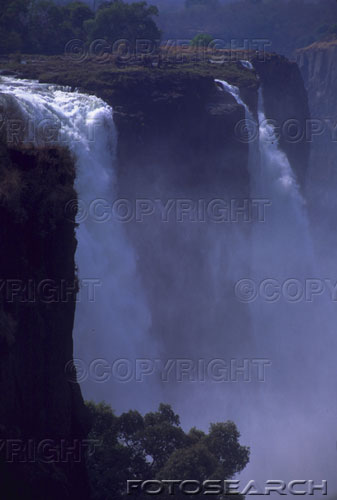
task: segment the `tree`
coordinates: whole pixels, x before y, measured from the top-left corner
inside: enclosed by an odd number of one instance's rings
[[[119,40],[125,40],[129,43],[131,47],[134,47],[137,39],[144,39],[152,41],[159,40],[161,35],[160,31],[152,17],[158,15],[158,9],[153,6],[147,6],[147,2],[137,2],[129,4],[125,3],[121,0],[116,0],[113,2],[105,2],[97,11],[94,20],[86,23],[89,42],[99,39],[104,39],[113,47],[115,42]]]
[[[245,467],[249,460],[249,448],[239,445],[240,434],[233,422],[211,424],[208,434],[193,427],[187,434],[181,429],[179,417],[169,405],[161,404],[157,412],[150,412],[142,416],[138,411],[129,411],[118,417],[106,403],[95,404],[91,402],[86,404],[92,416],[93,425],[89,438],[97,440],[102,444],[96,448],[95,454],[88,457],[88,471],[94,500],[122,500],[125,496],[127,479],[193,479],[201,481],[208,479],[228,479]],[[144,499],[140,493],[139,498]],[[180,500],[179,491],[177,495]]]
[[[24,45],[24,41],[27,37],[28,29],[28,14],[29,4],[28,0],[2,0],[0,7],[0,53],[12,53],[23,50]]]
[[[0,53],[12,53],[18,51],[40,54],[63,54],[68,42],[76,39],[90,43],[94,41],[103,39],[113,47],[115,40],[126,40],[129,47],[134,47],[138,38],[153,41],[160,40],[161,34],[153,18],[158,15],[158,9],[154,6],[148,6],[145,1],[126,3],[122,0],[104,1],[99,7],[95,13],[83,2],[77,0],[64,5],[58,4],[51,0],[2,0],[0,7]]]
[[[334,24],[330,26],[329,29],[329,33],[333,35],[337,35],[337,24]]]
[[[146,466],[146,460],[142,453],[138,455],[138,450],[136,446],[134,450],[123,437],[120,421],[114,414],[110,406],[103,403],[96,404],[89,402],[87,405],[93,421],[93,426],[89,435],[89,439],[95,440],[97,444],[94,455],[89,456],[87,462],[92,492],[92,496],[93,500],[119,500],[125,490],[125,485],[130,474],[147,473],[141,468]]]
[[[63,14],[62,9],[56,5],[50,0],[39,0],[34,2],[29,12],[29,23],[30,27],[29,46],[29,52],[53,54],[64,52],[64,35],[60,28],[62,26],[63,18]]]
[[[191,46],[196,47],[211,47],[211,45],[214,39],[211,35],[207,34],[197,34],[191,41]]]
[[[70,3],[63,8],[64,16],[63,27],[68,29],[68,31],[72,33],[73,38],[77,38],[84,41],[86,35],[84,27],[85,23],[89,20],[94,18],[94,14],[92,10],[84,3],[79,1],[75,1]]]
[[[224,423],[210,424],[209,434],[204,439],[209,450],[217,459],[219,468],[217,472],[223,477],[228,478],[243,470],[249,460],[249,449],[240,445],[238,439],[239,441],[240,434],[234,422],[230,421]]]
[[[86,4],[78,1],[70,3],[64,7],[55,5],[51,0],[38,0],[33,2],[29,11],[29,33],[28,52],[55,54],[60,54],[64,53],[65,47],[68,42],[74,39],[85,39],[84,23],[89,19],[93,18],[94,14]]]

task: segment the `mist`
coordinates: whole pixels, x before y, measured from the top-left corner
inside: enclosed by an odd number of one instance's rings
[[[108,401],[119,414],[131,408],[141,411],[155,410],[161,401],[169,403],[181,417],[184,429],[196,426],[206,431],[210,422],[230,419],[237,423],[244,443],[251,446],[251,462],[240,477],[243,481],[253,479],[262,486],[270,478],[289,481],[295,478],[328,479],[329,493],[337,491],[336,477],[335,424],[336,407],[334,369],[337,344],[335,326],[337,318],[334,303],[335,276],[333,263],[321,258],[319,248],[330,245],[330,234],[320,231],[318,240],[306,202],[287,157],[279,148],[272,126],[266,124],[261,90],[259,96],[259,136],[249,144],[250,200],[265,200],[263,218],[247,216],[238,209],[230,220],[220,222],[173,210],[166,220],[160,208],[138,220],[134,216],[124,223],[111,220],[98,225],[99,253],[89,259],[91,242],[82,235],[79,240],[78,260],[80,277],[86,267],[100,276],[102,262],[123,270],[124,257],[111,254],[110,238],[114,235],[115,246],[122,246],[123,255],[132,255],[130,280],[111,278],[107,267],[102,285],[104,301],[78,305],[75,333],[76,346],[75,355],[90,366],[90,359],[101,358],[100,370],[109,374],[105,377],[90,377],[81,383],[85,398]],[[213,182],[189,185],[176,181],[177,165],[164,169],[153,163],[144,174],[129,177],[117,172],[114,191],[97,190],[98,197],[128,200],[134,208],[139,200],[160,200],[163,206],[169,200],[191,200],[233,199],[233,188]],[[224,88],[246,109],[246,119],[254,119],[237,90],[224,82]],[[89,183],[78,192],[85,191],[93,195]]]

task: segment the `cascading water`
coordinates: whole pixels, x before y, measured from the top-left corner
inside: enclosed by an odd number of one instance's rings
[[[243,402],[242,409],[250,413],[249,429],[242,423],[244,442],[250,441],[252,451],[251,462],[241,476],[248,479],[254,478],[263,484],[268,479],[281,479],[285,481],[296,479],[328,480],[330,492],[336,491],[335,420],[336,411],[335,384],[332,376],[335,360],[330,351],[337,352],[336,337],[334,327],[337,318],[329,296],[306,296],[304,290],[308,281],[320,278],[320,265],[315,259],[304,201],[285,153],[280,150],[275,130],[271,122],[266,119],[261,88],[259,94],[257,125],[247,105],[242,101],[238,88],[221,81],[217,81],[245,108],[248,133],[254,132],[254,122],[258,131],[251,140],[249,165],[251,178],[251,197],[267,199],[271,202],[265,222],[253,226],[251,246],[251,274],[249,278],[257,287],[265,282],[264,293],[249,303],[257,356],[269,359],[272,363],[270,374],[262,389],[256,393],[255,404],[250,408]],[[280,287],[283,291],[283,296],[276,293]],[[321,363],[321,359],[325,359],[325,367]]]
[[[101,392],[102,384],[96,382],[108,364],[125,357],[131,363],[139,352],[139,343],[144,341],[150,322],[150,318],[136,270],[136,256],[125,235],[123,225],[112,218],[105,222],[104,214],[109,214],[109,207],[116,195],[115,161],[117,137],[111,108],[99,98],[74,92],[69,89],[35,82],[4,78],[0,86],[0,91],[15,98],[15,104],[22,116],[25,132],[24,141],[31,141],[41,146],[55,143],[69,147],[75,157],[77,174],[75,186],[79,197],[78,229],[76,233],[78,244],[75,258],[80,281],[83,285],[76,307],[74,334],[74,355],[84,395],[99,401],[105,398]],[[118,398],[119,409],[129,409],[129,401],[123,384],[112,385],[114,377],[110,377],[111,398]],[[65,217],[75,210],[77,205],[75,201],[65,208]],[[54,132],[46,142],[46,127]],[[93,366],[94,376],[88,376],[88,366]],[[104,358],[103,367],[99,360],[96,365],[91,362]],[[142,404],[141,393],[139,389],[139,404]]]
[[[241,65],[247,69],[252,70],[254,69],[252,63],[250,61],[244,60],[240,60]]]

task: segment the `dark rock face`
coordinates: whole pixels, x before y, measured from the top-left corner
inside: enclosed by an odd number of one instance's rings
[[[187,76],[173,82],[167,79],[144,90],[144,97],[134,102],[117,102],[114,107],[114,116],[119,134],[118,161],[118,197],[128,199],[134,204],[138,199],[159,200],[161,204],[171,203],[173,207],[166,223],[158,209],[142,222],[133,221],[126,225],[126,231],[138,257],[137,263],[151,314],[152,324],[150,335],[160,346],[166,358],[189,358],[197,352],[191,347],[198,343],[198,353],[213,360],[226,343],[226,356],[238,355],[237,348],[241,340],[242,351],[249,345],[249,316],[246,308],[234,298],[232,279],[227,276],[231,271],[230,254],[238,224],[229,221],[220,223],[210,221],[214,214],[206,214],[205,220],[188,212],[183,217],[179,209],[180,203],[194,206],[200,201],[208,206],[217,198],[229,207],[231,200],[248,200],[250,191],[248,165],[249,146],[235,136],[236,124],[245,119],[244,107],[237,104],[234,98],[215,84],[212,78]],[[215,241],[225,240],[218,263],[212,261]],[[248,244],[243,244],[242,273],[246,273],[249,265]],[[174,388],[165,384],[165,398],[171,399],[170,391],[177,391],[174,396],[178,402],[181,383]],[[211,271],[212,266],[220,284],[222,300],[219,300]],[[245,243],[249,236],[250,224],[242,222],[240,227]]]
[[[110,102],[114,108],[115,120],[119,134],[118,164],[119,172],[119,196],[135,203],[138,198],[169,200],[203,200],[208,201],[220,198],[228,204],[236,200],[243,205],[250,196],[250,179],[248,167],[249,144],[243,141],[238,134],[237,126],[245,117],[245,111],[230,94],[219,89],[212,78],[188,77],[173,82],[166,79],[143,88],[143,93],[136,100],[139,90],[136,86],[128,91],[129,99],[114,95]],[[235,280],[249,275],[251,218],[245,222],[242,217],[235,221],[217,224],[206,218],[206,222],[177,221],[177,216],[165,224],[157,213],[141,222],[127,224],[126,230],[138,256],[138,268],[143,281],[152,317],[151,333],[155,341],[159,341],[166,356],[191,358],[192,347],[198,342],[198,353],[213,360],[226,345],[226,356],[233,358],[254,352],[249,313],[233,294]],[[291,117],[300,120],[302,124],[309,115],[304,85],[297,66],[284,58],[271,57],[255,68],[264,86],[267,116],[281,123]],[[280,145],[287,153],[300,183],[304,180],[309,149],[305,141],[289,145],[283,136]],[[255,89],[240,88],[241,94],[256,116],[258,95]],[[214,249],[220,241],[221,245],[220,257]],[[181,389],[175,387],[175,399]],[[235,277],[232,269],[240,270]]]
[[[116,87],[110,95],[102,95],[114,108],[114,115],[119,134],[119,162],[121,169],[129,174],[137,158],[137,172],[132,172],[133,176],[141,171],[143,175],[152,164],[165,165],[165,172],[173,177],[177,173],[180,184],[206,184],[214,181],[244,195],[249,192],[249,177],[247,167],[248,145],[240,136],[240,123],[245,117],[243,106],[238,106],[230,94],[219,90],[212,77],[185,73],[173,78],[162,73],[155,78],[129,79],[126,87]],[[309,160],[310,146],[305,133],[310,114],[306,90],[297,64],[280,55],[268,55],[264,61],[258,58],[252,60],[258,78],[262,86],[266,118],[274,121],[280,138],[280,146],[288,156],[299,184],[303,189]],[[253,114],[257,118],[258,81],[255,85],[239,85],[241,95]]]
[[[333,183],[335,188],[337,184],[336,169],[337,147],[337,128],[336,130],[337,116],[336,85],[337,77],[337,42],[317,43],[307,48],[297,51],[297,60],[304,79],[308,94],[312,118],[315,122],[313,124],[313,132],[307,139],[311,141],[312,147],[312,152],[309,172],[307,181],[311,184],[324,182]]]
[[[316,117],[335,117],[337,113],[336,88],[337,74],[337,40],[329,42],[322,42],[314,44],[304,49],[300,49],[296,52],[297,62],[303,77],[308,92],[311,114]]]
[[[164,176],[169,183],[179,189],[187,186],[214,185],[232,187],[232,192],[249,195],[249,178],[247,169],[248,155],[248,145],[241,142],[235,135],[235,125],[246,116],[243,106],[238,105],[233,97],[216,86],[212,78],[206,77],[193,78],[187,75],[187,77],[173,82],[166,79],[152,81],[142,89],[143,94],[138,96],[138,100],[129,102],[120,99],[114,107],[114,115],[119,134],[118,153],[120,174],[129,178],[146,177],[158,178]],[[137,89],[129,89],[132,96]]]
[[[306,139],[306,125],[310,117],[310,113],[307,94],[302,77],[297,64],[288,60],[282,56],[274,54],[267,57],[265,61],[252,60],[261,81],[266,118],[274,121],[279,135],[279,141],[281,149],[286,153],[289,161],[297,178],[299,184],[303,189],[308,167],[310,152],[310,144]]]
[[[75,174],[73,160],[66,150],[55,148],[32,149],[12,145],[8,150],[2,142],[0,153],[0,196],[1,244],[0,275],[1,279],[0,300],[0,453],[1,494],[7,499],[32,499],[88,498],[83,444],[88,430],[88,423],[79,386],[71,380],[65,369],[73,354],[72,333],[77,285],[75,273],[74,256],[76,245],[74,222],[65,218],[64,207],[68,200],[77,199],[73,186]]]
[[[307,138],[311,145],[310,163],[306,179],[306,189],[312,223],[317,233],[317,240],[321,240],[324,233],[324,241],[330,241],[325,247],[321,246],[325,261],[329,262],[329,254],[333,267],[335,263],[334,251],[337,243],[337,220],[336,216],[337,206],[336,192],[337,188],[337,109],[336,91],[337,70],[337,41],[315,43],[308,47],[297,51],[297,62],[302,73],[308,94],[312,119],[312,123]]]

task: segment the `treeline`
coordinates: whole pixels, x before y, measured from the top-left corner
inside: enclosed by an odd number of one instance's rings
[[[191,39],[199,33],[206,33],[225,42],[227,46],[244,44],[244,39],[249,41],[253,47],[255,39],[265,39],[270,41],[269,51],[291,55],[294,50],[320,40],[336,38],[337,34],[337,0],[327,0],[316,2],[309,2],[305,0],[238,0],[224,3],[220,0],[182,0],[180,7],[169,8],[169,0],[160,0],[160,15],[158,24],[162,30],[164,39],[176,39],[186,38]]]
[[[64,4],[54,2],[50,0],[1,0],[0,9],[0,53],[7,54],[16,52],[42,54],[63,54],[66,46],[71,40],[78,39],[89,45],[95,40],[103,39],[112,47],[117,40],[126,39],[132,45],[136,39],[160,40],[162,30],[164,40],[191,40],[197,35],[206,34],[214,38],[221,40],[224,48],[252,48],[261,46],[259,40],[268,41],[262,44],[268,51],[291,55],[296,48],[307,46],[316,41],[337,38],[337,2],[333,0],[324,0],[324,2],[310,2],[306,0],[234,0],[225,3],[221,0],[182,0],[180,4],[169,0],[152,0],[160,3],[160,15],[156,24],[155,17],[159,15],[157,7],[148,5],[144,1],[129,3],[119,0],[96,0],[96,12],[84,2],[76,1]]]
[[[102,2],[96,12],[90,9],[88,5],[80,1],[71,2],[66,5],[59,5],[49,0],[1,0],[0,11],[0,53],[6,54],[19,52],[33,54],[63,54],[66,46],[71,40],[78,39],[89,44],[96,39],[104,39],[111,44],[120,39],[126,39],[131,43],[138,39],[160,40],[160,32],[153,18],[159,13],[155,6],[148,6],[146,2],[125,3],[121,0],[117,0]]]

